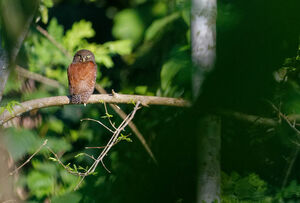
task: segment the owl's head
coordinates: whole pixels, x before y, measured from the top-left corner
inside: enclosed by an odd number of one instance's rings
[[[77,51],[75,55],[74,54],[73,63],[84,62],[91,61],[95,63],[95,59],[94,55],[91,51],[83,49],[78,51]]]

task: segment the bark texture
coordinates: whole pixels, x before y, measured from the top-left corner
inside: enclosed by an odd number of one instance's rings
[[[202,85],[208,73],[212,71],[214,67],[216,58],[216,27],[217,5],[217,0],[191,0],[191,36],[192,58],[194,69],[192,79],[192,85],[194,100],[198,98],[201,93]],[[204,118],[200,119],[198,126],[200,130],[198,130],[197,135],[199,139],[197,144],[199,149],[198,156],[199,158],[198,163],[198,177],[197,200],[200,203],[204,202],[209,203],[216,200],[220,203],[220,144],[221,140],[220,129],[220,117],[213,115],[206,115]]]
[[[199,145],[198,150],[198,174],[199,174],[197,182],[198,188],[197,197],[198,203],[207,202],[205,203],[210,203],[215,201],[220,202],[220,184],[221,180],[220,173],[220,163],[221,131],[221,121],[219,116],[213,115],[207,115],[199,121],[199,125],[198,141]]]
[[[194,65],[193,78],[193,89],[194,97],[197,98],[201,92],[201,86],[207,73],[213,69],[215,61],[216,55],[216,24],[217,8],[217,4],[216,0],[192,0],[191,13],[191,36],[192,56],[192,60]]]
[[[97,94],[91,95],[90,99],[88,100],[87,104],[104,103],[104,102],[109,103],[117,103],[134,104],[140,102],[142,106],[155,105],[173,106],[182,107],[188,107],[191,105],[188,101],[178,98],[171,98],[163,97],[149,96],[133,95],[119,94],[114,92],[113,94]],[[31,110],[49,107],[54,106],[59,106],[71,104],[70,102],[70,98],[66,96],[54,96],[56,97],[51,97],[31,100],[15,105],[12,112],[5,110],[0,116],[0,125],[2,125],[6,122],[13,118]]]

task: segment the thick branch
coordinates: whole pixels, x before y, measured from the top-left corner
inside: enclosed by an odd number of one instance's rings
[[[176,106],[179,107],[187,107],[191,104],[187,101],[182,99],[162,97],[150,96],[129,95],[123,94],[113,93],[112,95],[108,94],[95,94],[90,97],[88,104],[103,103],[103,102],[110,103],[123,103],[127,104],[140,102],[143,106],[152,105]],[[51,97],[38,99],[27,101],[15,106],[13,112],[9,113],[6,109],[0,116],[0,125],[1,125],[9,120],[26,112],[31,110],[54,106],[68,105],[71,102],[67,96],[57,96],[55,97]]]
[[[58,81],[51,79],[48,78],[36,73],[31,72],[19,66],[16,66],[16,71],[20,76],[28,78],[42,83],[50,86],[58,88],[63,87]],[[141,142],[144,147],[149,154],[155,162],[157,162],[153,153],[152,152],[145,139],[134,123],[131,121],[129,124],[129,126],[132,130],[133,132]],[[109,104],[114,111],[123,119],[124,119],[128,116],[127,115],[123,110],[116,107],[117,106],[113,104]],[[98,84],[97,85],[96,83],[95,88],[99,93],[103,94],[107,94],[106,90],[103,88]]]

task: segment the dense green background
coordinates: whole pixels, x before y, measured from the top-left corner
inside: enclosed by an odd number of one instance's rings
[[[299,11],[300,5],[299,0],[284,1],[280,0],[270,1],[255,0],[251,1],[219,0],[218,5],[217,34],[217,55],[216,68],[205,81],[202,94],[191,109],[168,107],[157,107],[143,108],[137,112],[134,121],[151,147],[158,161],[157,166],[152,160],[134,135],[129,136],[133,142],[122,141],[114,147],[105,160],[106,165],[112,173],[109,173],[99,165],[96,175],[88,177],[78,191],[73,191],[78,179],[65,171],[62,167],[48,159],[50,155],[47,150],[43,150],[22,170],[16,184],[24,188],[28,195],[27,201],[40,202],[48,199],[57,202],[195,202],[196,192],[196,122],[199,117],[207,112],[237,111],[250,114],[277,119],[278,115],[266,100],[270,101],[280,108],[284,114],[300,114],[299,41],[300,26]],[[118,92],[134,94],[181,97],[191,100],[191,80],[189,3],[182,0],[96,0],[90,1],[70,0],[62,1],[42,0],[35,18],[40,20],[36,23],[42,27],[72,55],[79,49],[86,48],[94,52],[99,69],[97,80],[109,93],[113,89]],[[276,127],[271,127],[242,121],[225,115],[222,119],[222,145],[221,158],[222,180],[222,197],[224,202],[276,202],[296,202],[300,200],[299,159],[295,152],[299,139],[292,129],[284,122]],[[50,147],[58,154],[63,156],[63,162],[84,166],[92,163],[84,157],[75,158],[76,153],[85,152],[97,155],[99,150],[83,149],[87,146],[104,146],[111,135],[97,123],[79,120],[87,117],[107,121],[101,118],[105,113],[102,103],[85,107],[76,105],[43,109],[24,115],[30,121],[39,120],[38,124],[5,129],[4,143],[18,165],[33,153],[47,137]],[[16,73],[10,76],[2,103],[3,107],[13,101],[21,102],[29,99],[68,94],[66,70],[72,59],[68,57],[37,31],[33,23],[19,54],[17,63],[29,70],[59,81],[64,86],[55,88],[36,82],[17,78]],[[4,46],[9,47],[10,41],[4,25],[10,23],[2,19],[1,33],[5,40]],[[281,187],[292,159],[295,159],[287,184]],[[274,80],[275,71],[286,74],[284,80]],[[113,115],[114,122],[120,123],[121,119],[109,108],[109,113]],[[134,105],[119,105],[128,114]],[[24,1],[21,8],[27,10]],[[128,127],[126,134],[131,133]]]

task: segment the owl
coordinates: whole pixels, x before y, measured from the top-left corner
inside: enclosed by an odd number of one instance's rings
[[[79,104],[83,103],[86,107],[86,104],[89,98],[92,94],[94,90],[96,79],[97,70],[97,66],[95,62],[95,58],[93,53],[92,52],[88,50],[82,49],[77,52],[74,56],[73,61],[68,68],[67,72],[68,74],[69,87],[69,91],[71,96],[71,100],[70,98],[72,104]]]

